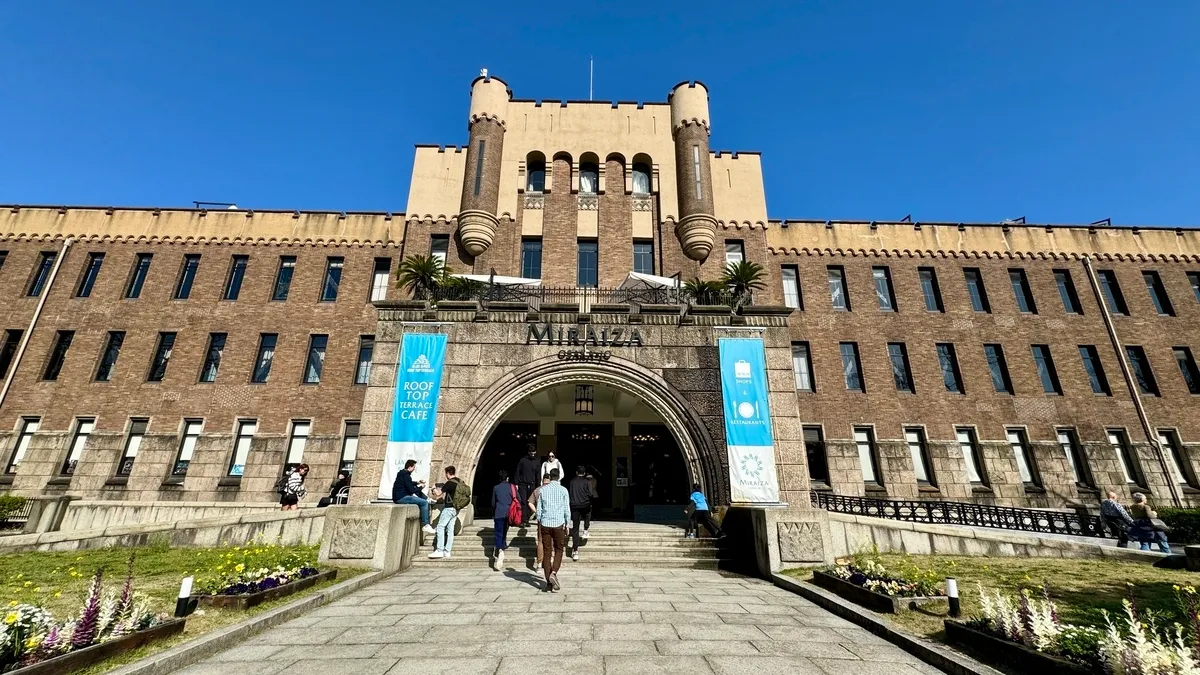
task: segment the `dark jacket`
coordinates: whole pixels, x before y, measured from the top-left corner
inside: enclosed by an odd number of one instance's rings
[[[427,498],[420,487],[413,481],[411,472],[402,468],[397,474],[393,487],[393,503],[406,496],[415,495],[421,498]]]
[[[512,488],[514,487],[512,483],[506,481],[498,484],[493,488],[492,500],[492,504],[494,512],[494,519],[500,519],[508,517],[510,507],[513,501]]]
[[[532,458],[524,455],[518,462],[514,475],[514,481],[519,484],[536,485],[541,485],[541,477],[539,474],[541,462],[536,456]]]
[[[590,507],[592,503],[598,496],[592,487],[589,479],[585,476],[576,476],[570,480],[568,488],[570,503],[571,508],[583,508]]]

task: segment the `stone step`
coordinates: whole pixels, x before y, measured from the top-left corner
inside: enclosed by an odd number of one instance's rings
[[[717,539],[666,539],[593,537],[583,540],[585,546],[632,546],[648,548],[703,548],[715,546]],[[494,542],[494,536],[478,537],[465,534],[455,534],[456,546],[460,543],[477,543],[481,545],[490,547]],[[532,537],[521,536],[507,538],[509,545],[525,545],[532,546],[536,545],[536,540]],[[424,535],[423,540],[427,542],[433,542],[433,535]]]
[[[564,558],[563,569],[570,569],[570,566],[597,567],[700,569],[717,570],[724,561],[717,558],[683,558],[665,557],[641,558],[609,558],[587,559],[581,557],[580,561],[572,561],[569,556]],[[412,567],[424,569],[436,567],[461,568],[491,568],[491,560],[454,556],[450,559],[429,559],[419,554],[412,562]],[[522,559],[519,567],[511,557],[506,556],[504,571],[517,571],[541,574],[533,570],[534,558]]]
[[[580,548],[580,558],[597,559],[623,558],[628,559],[658,558],[667,557],[682,559],[693,559],[716,558],[721,553],[716,549],[679,550],[666,553],[658,549],[616,548],[588,548]],[[456,542],[452,553],[456,557],[488,558],[492,553],[490,547],[486,549],[470,547],[461,549]],[[518,551],[520,556],[531,558],[536,556],[536,550],[531,546],[511,548],[507,551]],[[417,557],[426,556],[433,552],[433,547],[423,546],[417,551]]]

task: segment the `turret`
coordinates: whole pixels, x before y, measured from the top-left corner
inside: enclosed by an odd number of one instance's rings
[[[671,108],[672,135],[674,140],[677,172],[677,188],[680,218],[675,228],[675,233],[686,255],[695,260],[704,261],[713,249],[716,237],[716,224],[709,153],[709,116],[707,87],[698,82],[680,82],[673,88],[668,98]]]
[[[498,78],[488,76],[486,70],[472,82],[470,113],[468,124],[469,134],[464,181],[458,217],[458,234],[464,249],[473,257],[485,252],[493,242],[498,224],[497,212],[498,206],[502,154],[508,105],[511,95],[507,85]]]

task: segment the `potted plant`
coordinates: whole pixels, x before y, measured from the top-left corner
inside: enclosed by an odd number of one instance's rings
[[[750,301],[753,291],[765,289],[765,285],[763,281],[765,274],[763,267],[757,263],[743,260],[729,263],[725,267],[721,281],[724,287],[729,290],[733,298],[735,306],[740,307],[746,304]]]

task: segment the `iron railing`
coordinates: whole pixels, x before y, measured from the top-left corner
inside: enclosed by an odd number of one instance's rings
[[[27,499],[21,508],[5,517],[0,519],[0,529],[15,529],[24,526],[28,519],[32,511],[33,501]]]
[[[840,495],[813,490],[811,501],[813,506],[828,511],[913,522],[1003,529],[1048,534],[1058,534],[1102,538],[1106,536],[1100,517],[1063,512],[960,502],[913,500],[894,500]]]
[[[523,302],[535,311],[545,304],[556,304],[579,305],[582,311],[589,311],[592,305],[603,304],[626,305],[715,305],[736,306],[752,304],[753,295],[738,297],[727,291],[710,291],[697,298],[680,288],[612,288],[590,287],[524,286],[478,283],[447,286],[418,291],[414,297],[419,300],[442,301]]]

